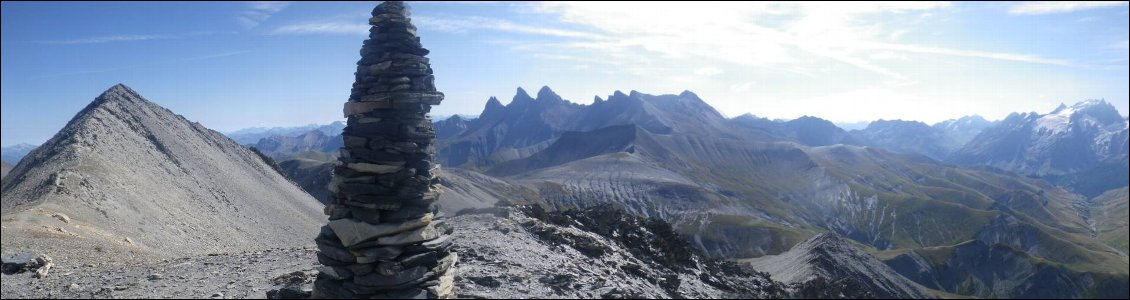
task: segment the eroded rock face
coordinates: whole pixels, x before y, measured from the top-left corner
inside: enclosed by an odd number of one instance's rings
[[[443,99],[443,94],[436,91],[426,49],[422,47],[404,2],[386,1],[373,9],[369,39],[364,42],[351,95],[343,110],[348,121],[343,133],[344,146],[330,186],[331,199],[325,211],[331,220],[316,239],[320,252],[317,259],[325,266],[316,280],[313,294],[314,298],[449,298],[454,295],[451,270],[457,258],[445,236],[452,232],[435,205],[439,195],[434,149],[435,134],[428,112]]]

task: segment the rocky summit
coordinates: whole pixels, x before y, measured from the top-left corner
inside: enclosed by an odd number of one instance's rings
[[[431,67],[409,16],[409,11],[403,2],[389,0],[377,6],[372,13],[369,39],[364,42],[351,95],[344,107],[344,114],[348,121],[343,133],[344,146],[329,187],[332,194],[326,210],[330,222],[316,239],[320,252],[317,259],[324,265],[315,283],[313,297],[320,298],[384,297],[389,298],[448,298],[454,295],[454,274],[451,270],[458,259],[447,236],[452,229],[445,221],[435,205],[440,193],[434,147],[435,134],[428,112],[443,99],[443,94],[436,91]]]
[[[132,260],[311,245],[309,237],[317,233],[322,206],[262,160],[259,156],[224,136],[150,102],[125,85],[116,85],[107,90],[80,112],[55,136],[27,156],[3,181],[2,213],[3,223],[2,245],[5,257],[25,252],[49,255],[59,265],[76,265],[92,260],[121,262]]]

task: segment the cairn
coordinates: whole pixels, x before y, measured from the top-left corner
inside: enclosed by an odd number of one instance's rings
[[[332,200],[324,209],[330,220],[315,240],[319,248],[318,260],[322,265],[314,287],[314,298],[449,298],[453,296],[453,266],[457,260],[448,237],[452,229],[444,222],[436,204],[439,194],[434,145],[435,134],[428,113],[432,105],[439,105],[444,95],[436,91],[426,49],[422,45],[410,20],[408,8],[400,1],[385,1],[372,11],[370,35],[361,48],[356,77],[349,100],[344,104],[344,115],[349,120],[343,134],[344,146],[330,186]]]

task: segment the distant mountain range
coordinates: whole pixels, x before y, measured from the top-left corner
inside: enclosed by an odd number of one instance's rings
[[[1128,155],[1130,148],[1128,141],[1128,123],[1110,103],[1100,100],[1089,100],[1069,106],[1063,105],[1048,114],[1028,113],[1013,113],[997,125],[987,128],[954,154],[948,161],[960,164],[989,166],[1025,175],[1039,176],[1068,187],[1087,196],[1096,196],[1108,190],[1126,186],[1129,180]]]
[[[8,147],[0,148],[0,158],[2,161],[9,162],[13,164],[17,164],[29,153],[34,150],[37,146],[29,144],[23,143]]]
[[[242,129],[226,133],[228,137],[242,145],[253,145],[265,138],[277,137],[295,137],[306,134],[312,131],[317,131],[329,136],[340,134],[342,129],[347,125],[342,121],[336,121],[326,125],[311,124],[303,126],[291,127],[283,127],[263,128],[259,127]]]

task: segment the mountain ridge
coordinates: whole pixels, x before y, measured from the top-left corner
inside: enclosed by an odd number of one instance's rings
[[[321,205],[276,171],[257,155],[218,132],[210,130],[145,99],[126,86],[118,84],[98,96],[49,141],[34,151],[3,180],[4,251],[14,251],[18,248],[42,252],[67,260],[108,252],[147,257],[173,257],[222,251],[252,250],[283,246],[308,245],[322,222]]]

